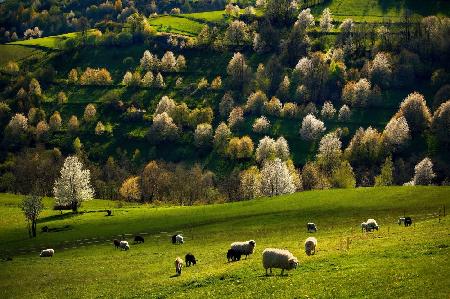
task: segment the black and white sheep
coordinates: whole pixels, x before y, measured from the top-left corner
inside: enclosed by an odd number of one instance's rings
[[[144,243],[144,238],[141,236],[135,236],[134,238],[134,242],[137,243]]]
[[[373,219],[369,219],[365,222],[361,223],[361,224],[362,231],[371,232],[369,231],[377,230],[377,231],[379,230],[379,226],[375,220]]]
[[[282,269],[281,274],[282,276],[285,270],[289,270],[297,268],[298,264],[297,258],[293,256],[293,254],[287,250],[270,248],[266,248],[263,252],[263,266],[266,271],[266,275],[268,275],[267,270],[269,269],[272,275],[272,268],[277,268]]]
[[[256,242],[253,240],[248,240],[250,241],[240,242],[235,242],[231,244],[231,249],[232,249],[238,252],[242,255],[245,255],[247,259],[248,255],[249,255],[253,253],[256,246]]]
[[[185,258],[186,266],[189,267],[190,267],[192,263],[192,265],[196,265],[197,260],[196,259],[194,255],[190,253],[187,254],[186,254]]]
[[[313,237],[308,237],[310,238],[307,238],[304,245],[305,245],[305,251],[308,256],[316,254],[315,253],[315,252],[317,244],[317,239]]]
[[[241,258],[241,254],[240,252],[233,249],[229,249],[227,253],[227,259],[229,262],[232,261],[239,261]]]
[[[184,237],[182,235],[178,234],[171,236],[172,242],[172,244],[183,244],[184,242]]]
[[[44,249],[46,250],[42,250],[40,254],[40,257],[53,257],[54,253],[54,249]]]
[[[120,247],[120,241],[118,239],[114,239],[113,242],[114,245],[116,249]]]
[[[362,222],[361,224],[361,228],[362,232],[367,231],[367,223],[366,222]]]
[[[307,231],[310,232],[317,232],[317,228],[316,224],[312,223],[307,223]]]
[[[120,241],[119,247],[123,250],[127,251],[128,249],[129,251],[130,247],[128,241]]]
[[[406,228],[406,226],[410,226],[412,225],[412,221],[411,217],[400,217],[398,221],[398,224],[401,225],[403,223]]]
[[[177,257],[175,261],[176,274],[181,275],[183,264],[183,260],[179,257]]]

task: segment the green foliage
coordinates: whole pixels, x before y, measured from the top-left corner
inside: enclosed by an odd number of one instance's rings
[[[387,157],[383,165],[382,166],[380,175],[376,176],[375,179],[375,186],[389,186],[393,185],[393,166],[392,157],[390,156],[388,157]]]

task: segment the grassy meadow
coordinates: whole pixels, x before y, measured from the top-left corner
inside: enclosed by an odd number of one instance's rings
[[[438,213],[450,205],[450,187],[390,187],[304,192],[286,196],[227,204],[187,207],[152,207],[97,200],[85,203],[79,215],[51,210],[52,199],[45,199],[46,207],[38,224],[38,237],[33,240],[28,239],[24,220],[17,205],[22,197],[8,194],[0,194],[0,238],[0,252],[14,260],[0,262],[0,298],[116,297],[187,298],[247,298],[254,297],[301,298],[305,297],[322,298],[338,297],[405,298],[412,294],[419,298],[447,298],[450,291],[449,278],[450,222],[448,216],[439,218]],[[265,247],[287,248],[299,259],[300,267],[280,277],[276,269],[273,276],[265,277],[261,262],[261,253]],[[256,252],[247,259],[228,264],[225,255],[231,241],[255,239],[257,243]],[[317,255],[306,257],[302,243],[309,236],[304,225],[310,221],[315,222],[320,230],[313,235],[318,239]],[[116,251],[110,240],[123,236],[130,241],[137,233],[145,233],[145,244],[132,245],[128,252]],[[195,267],[184,268],[181,277],[175,276],[174,259],[191,251],[199,261]],[[359,224],[368,218],[375,218],[380,226],[380,231],[366,234],[360,232]],[[405,214],[413,217],[414,225],[407,228],[396,224],[396,218]],[[171,245],[169,236],[180,231],[185,237],[185,245]],[[56,252],[53,258],[39,258],[38,250],[52,246]],[[45,225],[60,232],[41,233],[39,229]],[[113,209],[113,216],[106,217],[103,209]]]

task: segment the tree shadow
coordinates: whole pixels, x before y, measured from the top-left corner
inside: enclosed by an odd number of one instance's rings
[[[177,274],[175,274],[169,277],[172,278],[178,277],[181,275]]]

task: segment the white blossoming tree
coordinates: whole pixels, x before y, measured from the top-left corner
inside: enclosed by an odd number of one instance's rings
[[[320,136],[325,130],[326,129],[323,122],[316,118],[311,114],[309,114],[303,119],[302,124],[300,130],[300,134],[303,139],[311,141],[314,140],[318,139]]]
[[[327,32],[334,28],[332,22],[333,20],[331,12],[329,8],[325,8],[322,13],[320,20],[320,27],[323,32]]]
[[[386,145],[389,149],[395,151],[402,147],[410,138],[410,133],[408,124],[405,118],[402,116],[398,118],[392,118],[386,126],[383,132],[383,138]]]
[[[276,159],[266,161],[261,171],[261,190],[264,195],[269,196],[273,196],[285,194],[290,194],[295,192],[296,188],[294,184],[289,170],[285,162],[278,158],[274,158]]]
[[[415,166],[415,173],[412,181],[413,185],[430,185],[435,176],[436,176],[433,170],[433,164],[431,160],[427,157],[420,162]]]
[[[91,200],[95,194],[90,182],[90,171],[87,169],[83,169],[83,165],[76,156],[68,156],[66,159],[60,173],[60,177],[55,182],[53,190],[56,204],[60,206],[70,206],[75,213],[77,211],[83,201]]]

